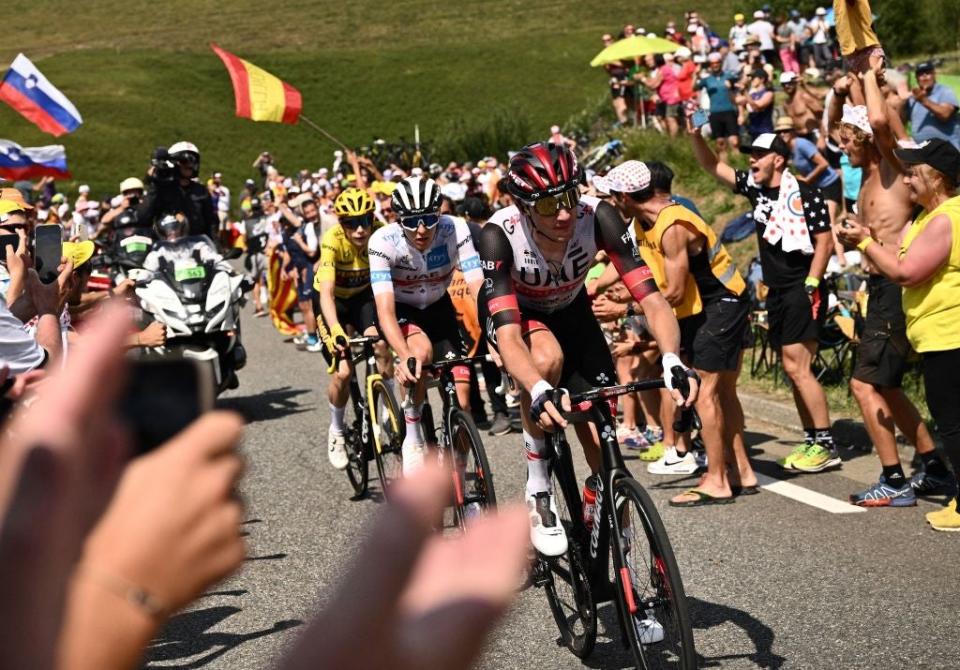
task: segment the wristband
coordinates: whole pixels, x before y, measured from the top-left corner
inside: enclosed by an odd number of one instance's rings
[[[162,603],[146,590],[121,578],[92,569],[87,566],[81,566],[80,574],[88,578],[113,594],[129,602],[152,618],[161,618],[167,610]]]
[[[811,276],[805,277],[804,286],[809,287],[817,288],[820,284],[820,280]]]
[[[861,251],[861,252],[865,252],[868,246],[870,246],[875,240],[871,237],[866,237],[857,244],[857,249]]]
[[[531,399],[534,400],[554,388],[550,383],[543,379],[541,379],[535,383],[531,389],[530,394]]]

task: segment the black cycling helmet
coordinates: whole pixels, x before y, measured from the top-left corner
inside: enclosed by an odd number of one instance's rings
[[[510,158],[506,179],[507,191],[514,197],[527,203],[564,192],[577,187],[582,182],[582,171],[573,152],[565,145],[546,142],[540,142],[526,146]]]

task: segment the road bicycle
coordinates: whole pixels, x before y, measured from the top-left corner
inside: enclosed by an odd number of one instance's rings
[[[652,379],[590,390],[570,397],[572,412],[566,414],[569,421],[593,421],[600,436],[602,463],[596,481],[595,512],[586,520],[580,486],[574,468],[570,448],[562,430],[547,434],[552,485],[560,519],[568,538],[567,554],[554,558],[539,556],[534,568],[534,584],[544,588],[561,637],[557,640],[583,659],[592,653],[597,633],[597,607],[604,602],[614,600],[624,645],[629,647],[638,668],[696,668],[694,641],[681,575],[665,527],[649,495],[626,469],[616,436],[614,420],[608,401],[614,402],[619,395],[665,387],[663,379]],[[692,408],[682,412],[675,428],[683,433],[700,422]],[[690,389],[685,371],[678,367],[672,371],[674,385],[685,397]],[[554,404],[560,408],[560,391],[554,391]]]
[[[421,418],[427,444],[437,445],[436,454],[440,467],[449,467],[454,485],[453,511],[455,525],[462,529],[470,518],[480,515],[497,507],[493,475],[481,438],[470,413],[462,408],[457,397],[453,369],[458,366],[472,366],[476,362],[490,357],[486,356],[444,360],[422,366],[421,375],[428,375],[427,388],[437,386],[442,399],[441,422],[438,436],[430,403],[425,403]],[[407,361],[408,368],[414,372],[417,362],[412,358]],[[409,402],[409,394],[403,403]]]
[[[348,460],[346,472],[357,499],[368,494],[369,476],[368,465],[370,460],[375,460],[382,492],[387,498],[389,488],[402,474],[401,446],[405,435],[404,420],[396,399],[387,381],[377,369],[374,347],[381,337],[359,336],[347,340],[347,353],[336,352],[328,369],[331,375],[344,357],[351,363],[353,372],[349,381],[350,399],[344,417],[344,435]],[[365,362],[365,372],[361,387],[359,367],[360,362]]]

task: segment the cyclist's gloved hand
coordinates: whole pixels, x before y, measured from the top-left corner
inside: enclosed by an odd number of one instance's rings
[[[567,422],[560,411],[571,411],[569,393],[564,389],[555,389],[546,381],[541,379],[533,387],[530,392],[531,402],[529,413],[531,419],[539,425],[545,431],[552,432],[558,428],[566,428]],[[558,397],[560,407],[556,406]]]
[[[662,356],[663,377],[666,387],[670,392],[677,406],[690,407],[696,399],[699,389],[699,378],[695,371],[689,369],[675,353],[667,353]],[[679,372],[684,374],[679,378],[676,377]]]
[[[421,370],[421,363],[416,357],[410,356],[403,360],[403,362],[395,368],[395,378],[401,385],[408,386],[413,386],[419,381]]]
[[[347,335],[340,324],[336,323],[327,331],[327,335],[324,339],[324,344],[331,355],[334,355],[338,349],[345,350],[347,341]]]

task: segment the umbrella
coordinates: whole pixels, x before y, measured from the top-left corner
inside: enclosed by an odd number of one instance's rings
[[[672,53],[678,49],[680,45],[667,39],[643,36],[634,36],[622,39],[607,47],[589,62],[592,67],[597,67],[616,61],[632,59],[650,54],[667,53]]]

